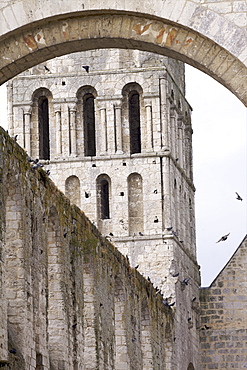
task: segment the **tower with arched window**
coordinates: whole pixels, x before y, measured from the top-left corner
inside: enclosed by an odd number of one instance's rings
[[[116,245],[123,254],[128,256],[131,266],[136,267],[161,290],[169,303],[177,302],[177,333],[182,345],[196,328],[181,319],[186,315],[193,318],[192,323],[197,321],[197,313],[191,304],[191,298],[198,295],[199,272],[196,260],[194,203],[194,190],[192,168],[192,141],[191,108],[185,97],[184,63],[169,58],[139,51],[110,49],[106,50],[96,50],[72,54],[45,62],[51,73],[42,64],[30,69],[9,82],[11,98],[10,133],[18,135],[18,141],[27,151],[32,158],[38,158],[50,172],[50,176],[57,186],[70,198],[71,202],[79,206],[107,238]],[[82,64],[90,67],[88,71],[82,68]]]

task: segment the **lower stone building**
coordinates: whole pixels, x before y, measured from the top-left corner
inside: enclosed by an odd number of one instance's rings
[[[247,321],[246,317],[247,309],[247,277],[246,273],[247,267],[247,235],[227,264],[208,288],[201,288],[200,293],[201,325],[200,329],[201,369],[242,369],[247,368]]]

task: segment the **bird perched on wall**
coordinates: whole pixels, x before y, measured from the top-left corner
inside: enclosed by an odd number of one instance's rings
[[[50,69],[45,65],[44,67],[45,71],[49,72],[50,73],[51,73]]]
[[[36,164],[40,161],[39,160],[38,158],[35,159],[29,158],[29,162]]]
[[[168,226],[167,231],[171,231],[173,228],[174,227],[169,227]]]
[[[35,163],[31,168],[34,170],[38,168],[40,168],[44,166],[40,163]]]
[[[236,192],[235,192],[237,196],[237,198],[235,199],[242,201],[243,200],[241,196]]]
[[[182,282],[183,284],[188,285],[188,283],[190,279],[191,278],[185,278]]]
[[[18,135],[16,135],[11,138],[16,142],[17,140]]]
[[[141,232],[139,232],[139,235],[141,236],[145,235]]]
[[[230,234],[231,233],[229,233],[225,235],[220,238],[216,243],[218,243],[218,242],[227,240],[227,239]]]
[[[82,66],[82,68],[84,68],[87,73],[89,73],[89,69],[90,67],[86,65],[87,66]]]

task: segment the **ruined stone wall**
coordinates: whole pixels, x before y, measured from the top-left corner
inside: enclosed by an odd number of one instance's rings
[[[201,322],[198,328],[200,332],[201,364],[201,369],[241,369],[247,367],[247,325],[246,316],[247,294],[247,282],[246,278],[247,260],[247,238],[246,236],[230,260],[214,281],[209,288],[202,288],[200,294],[201,316]]]
[[[0,280],[0,359],[1,367],[8,363],[10,369],[93,369],[173,369],[172,358],[174,342],[174,321],[172,309],[163,304],[161,295],[157,293],[151,283],[144,279],[136,269],[131,268],[128,262],[97,230],[77,207],[70,205],[69,201],[54,185],[42,169],[31,169],[26,153],[1,129],[0,144],[0,215],[1,219]]]

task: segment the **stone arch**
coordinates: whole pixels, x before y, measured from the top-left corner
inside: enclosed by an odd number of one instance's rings
[[[67,178],[65,182],[65,195],[70,199],[71,203],[72,203],[80,207],[80,181],[78,177],[74,175],[72,175]]]
[[[77,129],[79,136],[81,132],[82,142],[78,145],[80,145],[80,151],[83,155],[88,156],[96,156],[96,131],[95,104],[95,100],[97,96],[97,93],[94,87],[90,86],[83,86],[78,90],[76,95],[77,97]]]
[[[33,92],[32,99],[32,106],[31,125],[30,129],[31,139],[31,154],[33,157],[37,157],[41,159],[48,160],[50,159],[51,151],[51,141],[54,141],[55,132],[52,132],[52,118],[53,114],[52,99],[52,95],[50,91],[46,88],[40,88]]]
[[[132,235],[139,234],[139,231],[143,233],[144,229],[143,216],[143,189],[142,178],[140,174],[136,173],[133,173],[129,175],[127,180],[128,184],[128,204],[129,226],[129,234]]]
[[[210,4],[194,4],[184,0],[184,6],[169,9],[170,5],[157,0],[151,10],[148,2],[144,2],[142,6],[144,13],[138,13],[128,1],[125,6],[125,11],[118,0],[113,7],[109,0],[105,4],[107,12],[102,9],[100,15],[88,8],[86,13],[71,6],[67,7],[67,14],[60,15],[61,10],[49,5],[50,0],[46,0],[45,13],[38,20],[36,12],[28,18],[18,16],[19,7],[10,5],[9,12],[16,12],[15,21],[11,30],[4,19],[0,48],[5,57],[1,62],[0,84],[4,82],[30,67],[45,60],[71,52],[90,49],[115,47],[124,48],[130,48],[150,51],[175,58],[192,65],[216,79],[234,93],[246,104],[247,99],[245,88],[246,84],[245,45],[246,37],[244,27],[237,26],[237,16],[234,22],[228,19],[215,10],[210,8]],[[221,34],[217,33],[215,29],[219,29]]]
[[[47,309],[48,323],[48,339],[50,362],[51,368],[60,368],[64,370],[69,367],[69,344],[66,338],[68,338],[68,332],[67,313],[65,308],[64,295],[62,289],[62,284],[64,272],[64,268],[62,262],[62,249],[61,226],[59,222],[59,217],[56,208],[53,206],[50,210],[48,218],[47,247],[47,260],[48,290],[48,305]]]
[[[141,140],[142,136],[141,131],[141,127],[143,123],[141,122],[141,118],[144,112],[140,113],[143,108],[143,91],[141,86],[135,82],[131,82],[124,86],[122,90],[123,100],[123,125],[127,127],[126,133],[123,139],[124,143],[127,141],[126,134],[128,133],[127,138],[128,136],[128,146],[127,150],[132,154],[139,153],[141,152]]]

